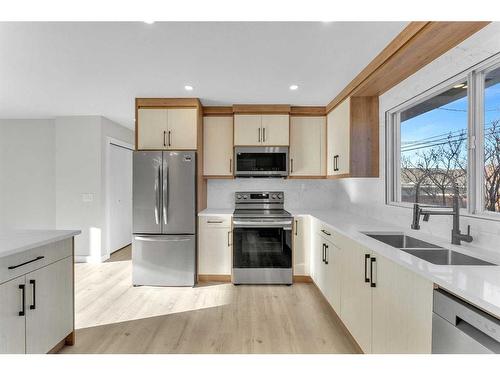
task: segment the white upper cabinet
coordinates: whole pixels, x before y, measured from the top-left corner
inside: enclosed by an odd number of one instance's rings
[[[189,150],[197,148],[197,108],[141,108],[138,109],[137,130],[138,149],[146,150],[149,149],[168,149]]]
[[[291,176],[318,176],[325,175],[325,164],[326,146],[325,137],[326,125],[324,116],[314,116],[300,117],[292,116],[290,120],[290,166],[289,168]]]
[[[262,141],[262,115],[234,115],[234,146],[257,146],[261,145]]]
[[[348,98],[340,104],[328,114],[327,119],[328,134],[327,145],[327,174],[330,176],[349,174],[350,170],[350,123],[351,119],[350,98]]]
[[[238,114],[234,116],[234,146],[289,146],[289,115],[254,115]]]
[[[289,131],[290,115],[262,115],[262,145],[277,146],[289,146]]]
[[[193,150],[197,148],[197,117],[198,113],[196,108],[176,108],[174,109],[168,109],[168,113],[167,124],[168,122],[169,139],[168,148],[178,150]]]
[[[204,176],[233,176],[233,116],[216,117],[208,116],[204,118],[204,149],[203,147],[204,156],[203,160],[204,166]]]
[[[165,149],[167,146],[166,140],[168,131],[167,120],[168,109],[147,109],[139,109],[137,121],[138,125],[137,131],[138,149],[146,150],[147,149]]]

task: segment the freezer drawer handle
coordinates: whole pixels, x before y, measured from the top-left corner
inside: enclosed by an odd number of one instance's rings
[[[44,258],[44,256],[37,256],[36,258],[25,262],[14,266],[9,266],[8,269],[10,270],[15,269],[17,268],[33,262],[40,260]]]
[[[32,279],[31,278],[29,282],[31,286],[32,284],[32,303],[30,306],[30,310],[32,310],[36,309],[36,280]]]
[[[25,316],[25,286],[26,285],[22,284],[20,286],[19,284],[19,289],[21,289],[22,293],[22,310],[17,314],[20,316]]]
[[[154,237],[144,237],[136,236],[135,238],[136,240],[145,241],[156,242],[154,241],[171,242],[179,242],[190,241],[190,238],[184,238],[170,239],[166,239]]]

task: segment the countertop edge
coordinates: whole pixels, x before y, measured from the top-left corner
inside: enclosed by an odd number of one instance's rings
[[[50,238],[45,238],[40,240],[36,240],[22,245],[2,252],[0,250],[0,258],[8,256],[39,247],[73,237],[77,235],[81,234],[81,230],[56,230],[52,231],[47,232],[53,232],[54,234],[47,236]],[[27,230],[26,233],[30,233]]]

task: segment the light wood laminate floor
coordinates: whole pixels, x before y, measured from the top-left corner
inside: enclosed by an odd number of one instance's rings
[[[164,287],[131,287],[131,273],[130,246],[112,256],[109,262],[98,264],[76,264],[75,276],[76,332],[76,345],[64,347],[60,353],[355,353],[356,349],[344,332],[334,313],[313,284],[295,284],[291,286],[234,286],[230,284],[201,284],[194,288]]]

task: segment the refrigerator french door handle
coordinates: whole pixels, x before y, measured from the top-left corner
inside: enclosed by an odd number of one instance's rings
[[[154,207],[155,215],[155,222],[158,226],[159,222],[159,215],[160,197],[161,191],[160,191],[161,171],[160,167],[159,165],[158,170],[156,177],[155,186],[156,195],[155,193],[155,209]]]
[[[168,198],[169,192],[169,172],[168,165],[166,162],[164,168],[163,184],[162,188],[163,192],[164,192],[162,201],[163,219],[164,224],[167,225],[168,221],[168,202],[169,196]]]

